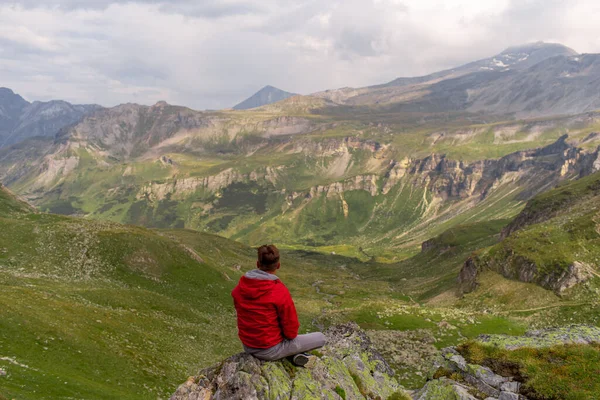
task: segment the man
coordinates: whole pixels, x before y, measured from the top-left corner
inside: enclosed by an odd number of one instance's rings
[[[241,341],[246,352],[260,359],[271,361],[293,356],[292,360],[296,365],[310,368],[315,361],[315,357],[303,353],[324,346],[327,338],[320,332],[302,335],[298,335],[299,323],[294,303],[287,288],[274,273],[280,268],[280,256],[277,247],[273,245],[263,245],[258,250],[257,269],[250,271],[243,276],[232,293],[237,314],[238,332]]]

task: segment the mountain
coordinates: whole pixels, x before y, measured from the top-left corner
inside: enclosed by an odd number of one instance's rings
[[[0,141],[4,141],[13,131],[25,109],[29,106],[29,103],[20,96],[16,94],[11,90],[6,88],[0,88]]]
[[[256,93],[247,99],[233,107],[233,109],[238,110],[243,110],[255,108],[270,104],[286,99],[296,95],[279,89],[272,86],[266,86],[260,90]]]
[[[35,102],[29,103],[9,89],[0,87],[0,147],[16,143],[25,139],[38,136],[45,137],[53,137],[62,129],[79,121],[85,116],[101,108],[96,105],[73,105],[64,101]]]
[[[357,89],[347,88],[322,92],[314,95],[347,106],[355,107],[378,106],[395,113],[432,113],[463,112],[488,115],[496,115],[502,118],[528,118],[579,113],[600,109],[600,98],[597,93],[600,88],[600,56],[592,54],[578,55],[574,50],[558,44],[536,43],[535,44],[512,47],[493,57],[422,77],[410,78],[399,78],[387,84]]]

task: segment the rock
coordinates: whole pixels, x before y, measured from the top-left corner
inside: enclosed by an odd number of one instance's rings
[[[393,377],[393,371],[379,353],[374,350],[368,337],[356,324],[346,324],[330,328],[325,334],[328,338],[328,344],[319,351],[320,355],[313,369],[296,368],[289,361],[265,362],[243,353],[232,356],[218,365],[201,371],[198,376],[191,377],[177,389],[171,400],[229,400],[287,399],[295,400],[310,399],[326,399],[339,400],[339,392],[344,391],[346,400],[379,398],[386,399],[394,394],[408,398],[403,389]]]
[[[413,394],[413,400],[444,400],[448,399],[465,400],[477,400],[477,398],[471,395],[468,387],[447,378],[441,378],[439,379],[430,381],[420,390]]]
[[[487,367],[469,364],[469,374],[473,376],[477,379],[494,388],[499,389],[502,384],[508,381],[508,379],[496,374],[490,369]]]
[[[455,371],[460,372],[468,372],[468,366],[466,361],[463,356],[459,355],[451,355],[448,360],[451,368]]]
[[[484,393],[485,395],[497,397],[500,393],[500,391],[483,381],[469,374],[464,374],[463,376],[466,382],[475,388],[480,392]]]
[[[457,282],[459,286],[459,291],[461,294],[473,292],[477,288],[478,284],[477,280],[480,270],[479,261],[476,256],[470,256],[465,262],[457,278]]]
[[[1,368],[0,369],[0,376],[7,376],[7,371]]]
[[[519,395],[514,393],[506,392],[501,392],[499,398],[498,396],[498,400],[519,400]]]
[[[511,381],[509,382],[504,382],[500,387],[501,391],[503,391],[515,393],[519,393],[520,387],[521,386],[520,382],[515,381]]]

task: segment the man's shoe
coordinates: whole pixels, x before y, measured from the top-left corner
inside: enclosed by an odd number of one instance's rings
[[[301,367],[307,368],[309,369],[313,367],[316,362],[317,358],[316,356],[303,353],[294,356],[292,360],[294,365]]]

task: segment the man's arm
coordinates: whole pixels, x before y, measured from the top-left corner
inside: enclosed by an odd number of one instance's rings
[[[288,289],[282,284],[281,294],[277,305],[277,309],[279,321],[284,337],[291,340],[298,336],[299,324],[296,308]]]

